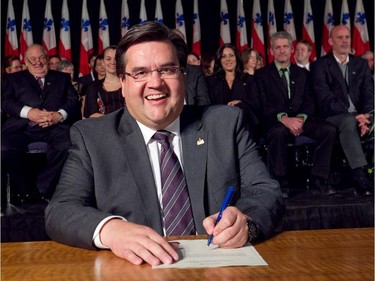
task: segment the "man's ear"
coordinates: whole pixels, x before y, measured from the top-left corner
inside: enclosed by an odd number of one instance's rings
[[[329,45],[332,46],[333,45],[332,38],[329,38],[328,41]]]

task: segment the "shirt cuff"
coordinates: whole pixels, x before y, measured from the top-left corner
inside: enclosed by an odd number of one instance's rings
[[[66,111],[62,109],[59,109],[58,112],[61,113],[62,117],[63,117],[63,121],[65,121],[67,119],[68,115]]]
[[[110,248],[106,246],[101,243],[100,236],[100,232],[105,223],[112,219],[120,219],[124,221],[126,221],[126,219],[120,216],[109,216],[104,219],[99,223],[94,232],[93,239],[92,239],[94,246],[95,246],[100,249],[108,249]]]
[[[24,106],[21,111],[20,113],[20,117],[23,118],[24,118],[28,119],[28,115],[29,111],[33,108],[29,106]]]
[[[298,114],[297,117],[302,117],[304,121],[305,123],[308,117],[306,114],[302,113],[300,114]]]
[[[277,115],[277,119],[280,123],[281,121],[281,119],[284,115],[288,117],[288,114],[284,112],[280,112],[282,113],[278,113]]]

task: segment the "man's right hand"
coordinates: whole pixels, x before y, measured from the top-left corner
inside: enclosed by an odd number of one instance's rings
[[[170,264],[178,260],[178,254],[172,243],[168,243],[165,239],[152,229],[146,226],[136,224],[118,219],[110,219],[103,227],[100,232],[100,239],[102,244],[110,248],[115,255],[119,257],[127,260],[135,265],[139,265],[145,262],[151,265]]]
[[[290,130],[291,133],[295,136],[296,136],[300,135],[303,131],[303,124],[304,126],[303,118],[295,117],[288,117],[284,115],[281,119],[281,123]]]

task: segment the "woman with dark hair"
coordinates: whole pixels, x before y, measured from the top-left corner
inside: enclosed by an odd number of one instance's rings
[[[242,108],[247,118],[248,122],[252,127],[254,132],[253,137],[256,138],[258,134],[256,132],[258,124],[257,112],[258,110],[258,103],[257,98],[253,97],[250,89],[252,78],[250,75],[244,73],[244,67],[240,53],[232,44],[223,44],[218,50],[216,54],[214,70],[214,75],[206,77],[211,104],[225,104],[231,106],[236,106]]]
[[[103,61],[105,69],[105,78],[100,80],[96,80],[89,85],[87,89],[83,116],[86,118],[93,117],[99,117],[114,111],[123,107],[124,105],[124,99],[122,95],[121,88],[121,83],[119,78],[116,72],[116,59],[115,61],[116,46],[108,46],[103,52]]]

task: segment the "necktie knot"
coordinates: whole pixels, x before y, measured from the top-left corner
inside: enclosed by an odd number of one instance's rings
[[[40,88],[43,90],[44,86],[44,84],[41,78],[39,77],[36,78],[36,79]]]
[[[283,74],[284,76],[286,71],[287,73],[287,68],[281,68],[280,70]]]
[[[172,133],[169,132],[164,130],[159,130],[161,131],[158,131],[154,134],[152,138],[158,141],[163,143],[164,142],[169,142],[169,138]]]

